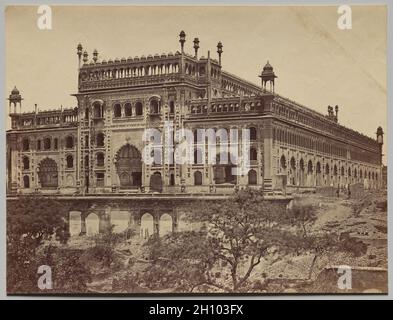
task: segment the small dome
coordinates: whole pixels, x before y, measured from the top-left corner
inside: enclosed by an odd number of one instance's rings
[[[263,68],[264,71],[272,71],[273,69],[273,68],[270,64],[268,60],[267,62]]]
[[[16,85],[13,90],[11,92],[12,95],[19,95],[20,93],[18,89],[17,90]]]

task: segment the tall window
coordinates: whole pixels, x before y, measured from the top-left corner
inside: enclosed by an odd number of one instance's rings
[[[158,114],[160,112],[159,109],[159,102],[156,100],[154,99],[150,101],[150,113],[153,114]]]
[[[250,139],[251,141],[255,141],[257,138],[257,131],[255,127],[251,127],[250,130]]]
[[[73,157],[72,155],[68,155],[66,158],[67,168],[73,168],[74,164]]]
[[[202,185],[202,173],[200,171],[196,171],[194,174],[194,185]]]
[[[103,118],[104,116],[104,110],[103,106],[98,103],[95,103],[93,109],[94,113],[94,117],[97,118]]]
[[[37,150],[41,150],[41,140],[37,140]]]
[[[96,173],[96,186],[99,187],[104,187],[104,173]]]
[[[169,109],[170,109],[169,111],[172,115],[175,111],[175,106],[174,101],[170,101],[169,104]]]
[[[130,103],[126,103],[124,106],[124,112],[126,117],[128,117],[132,116],[132,108]]]
[[[250,151],[250,160],[252,161],[256,161],[257,159],[257,152],[255,148],[251,148]]]
[[[28,157],[24,157],[23,160],[23,168],[24,170],[28,170],[29,168],[29,159]]]
[[[104,154],[102,153],[97,153],[96,158],[96,165],[100,167],[104,166]]]
[[[66,148],[69,149],[73,148],[74,146],[74,140],[72,136],[67,136],[66,139]]]
[[[55,138],[54,141],[54,150],[57,150],[58,148],[58,138]]]
[[[45,138],[44,141],[44,148],[45,150],[49,150],[51,146],[51,143],[50,138]]]
[[[142,104],[141,102],[137,102],[135,105],[135,112],[137,116],[143,115],[143,109]]]
[[[257,174],[255,170],[250,170],[248,173],[248,184],[251,185],[256,185],[257,183]]]
[[[29,140],[30,139],[26,138],[24,140],[23,138],[22,145],[22,150],[24,151],[28,151],[29,149]]]
[[[28,177],[27,175],[23,177],[23,184],[24,188],[28,188],[30,187],[29,176]]]
[[[115,104],[114,107],[114,117],[121,117],[121,108],[120,104]]]
[[[96,146],[99,147],[103,147],[104,145],[104,134],[101,132],[97,134],[96,139]]]

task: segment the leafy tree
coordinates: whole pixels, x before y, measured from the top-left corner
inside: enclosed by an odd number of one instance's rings
[[[57,250],[53,255],[53,265],[54,267],[52,271],[53,283],[53,292],[58,293],[83,293],[88,291],[87,283],[92,281],[92,277],[91,272],[83,261],[83,250],[78,250],[65,249],[61,250]]]
[[[308,232],[307,228],[315,222],[317,218],[315,207],[311,204],[301,205],[299,203],[295,203],[292,207],[291,209],[286,212],[286,216],[289,220],[291,224],[301,228],[303,232],[303,236],[307,238],[307,232]]]
[[[201,229],[197,232],[179,232],[151,243],[151,257],[154,263],[146,276],[152,277],[146,282],[154,284],[166,278],[168,286],[172,279],[176,282],[177,290],[192,291],[197,287],[203,285],[227,292],[240,292],[249,290],[251,273],[264,257],[274,254],[284,254],[291,253],[295,250],[306,250],[312,248],[312,241],[305,238],[296,226],[304,225],[306,219],[302,222],[297,222],[300,216],[293,214],[289,219],[283,204],[266,201],[260,191],[249,189],[239,191],[226,201],[214,202],[205,202],[195,205],[188,219],[202,223]],[[161,280],[156,279],[158,273]]]
[[[171,288],[176,292],[191,292],[195,291],[210,292],[254,292],[260,288],[267,290],[267,281],[259,284],[251,280],[253,272],[263,259],[277,261],[287,255],[314,254],[314,260],[309,272],[311,273],[317,258],[329,252],[348,251],[355,246],[335,234],[311,229],[316,219],[316,211],[313,206],[296,204],[291,210],[287,210],[283,203],[267,201],[261,192],[253,189],[245,189],[237,192],[225,201],[215,202],[202,202],[190,207],[190,213],[187,218],[192,222],[200,223],[200,229],[192,231],[182,231],[159,238],[152,238],[147,244],[150,249],[151,265],[144,271],[144,279],[151,289],[167,289]]]
[[[69,236],[67,219],[66,218],[67,211],[64,205],[54,198],[34,197],[25,196],[19,197],[17,201],[7,201],[7,233],[6,237],[7,245],[7,291],[10,293],[34,292],[38,290],[37,285],[37,271],[38,265],[48,264],[37,256],[37,250],[44,241],[54,238],[62,242],[66,242]]]

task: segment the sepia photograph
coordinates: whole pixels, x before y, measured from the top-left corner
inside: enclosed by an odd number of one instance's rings
[[[184,296],[351,295],[388,295],[387,139],[387,5],[282,5],[236,6],[51,5],[44,5],[9,5],[5,7],[5,112],[6,258],[6,295]]]

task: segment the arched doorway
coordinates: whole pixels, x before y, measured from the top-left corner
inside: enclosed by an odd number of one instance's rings
[[[248,173],[248,184],[251,185],[256,185],[257,183],[257,175],[256,171],[252,169]]]
[[[150,178],[150,191],[157,192],[162,192],[162,180],[161,173],[159,172],[155,172]]]
[[[140,232],[141,232],[140,236],[145,239],[147,239],[152,235],[154,234],[154,221],[153,217],[150,213],[146,213],[142,215],[141,220],[141,225]]]
[[[57,164],[53,159],[47,158],[46,158],[39,163],[39,174],[38,172],[40,182],[42,188],[53,189],[57,188],[58,186],[58,173]]]
[[[129,144],[128,144],[120,148],[115,157],[115,162],[117,173],[119,177],[120,183],[120,188],[137,188],[141,186],[142,182],[142,169],[141,154],[137,148]]]
[[[90,213],[86,218],[86,233],[88,236],[92,236],[98,234],[99,232],[99,219],[98,215],[94,213]]]
[[[160,236],[164,236],[172,232],[172,218],[169,214],[165,213],[160,218],[159,230]]]

